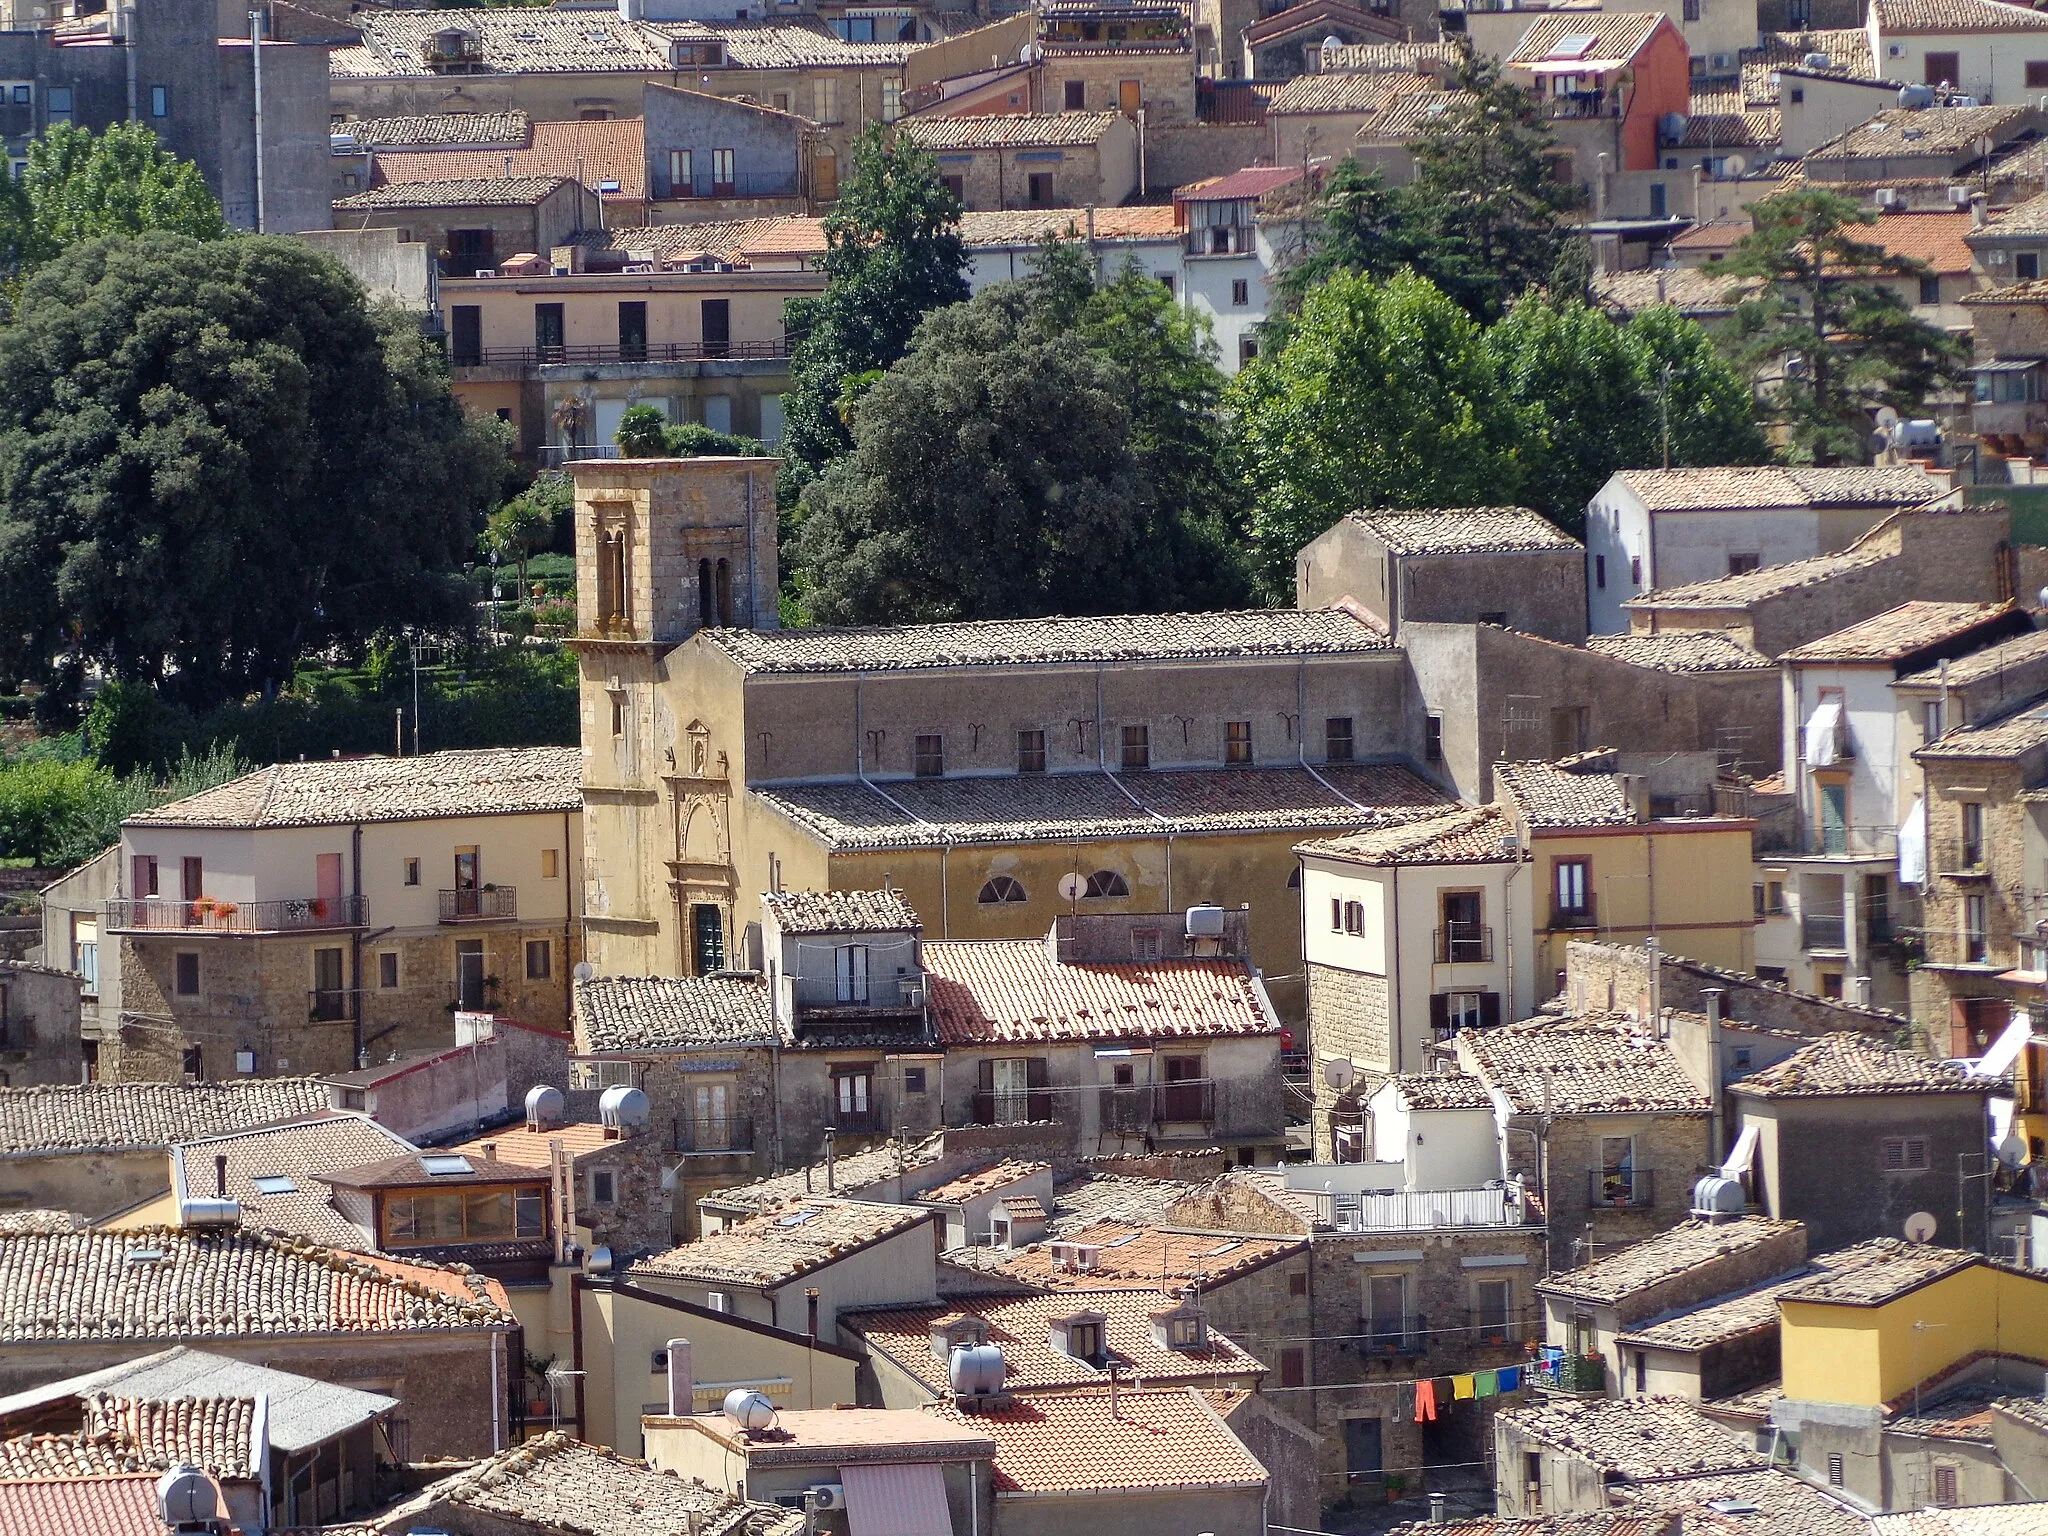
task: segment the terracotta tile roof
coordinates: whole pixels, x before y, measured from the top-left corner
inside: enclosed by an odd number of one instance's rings
[[[1375,866],[1435,863],[1458,864],[1519,862],[1519,851],[1502,847],[1502,839],[1512,833],[1512,826],[1497,806],[1458,809],[1446,815],[1337,838],[1312,840],[1296,846],[1299,854]]]
[[[1991,1079],[1971,1076],[1952,1062],[1932,1060],[1916,1053],[1886,1047],[1855,1031],[1838,1031],[1824,1035],[1789,1056],[1730,1084],[1732,1091],[1760,1099],[1949,1093],[1986,1097],[1993,1089]]]
[[[242,1337],[385,1333],[509,1326],[513,1319],[488,1299],[483,1277],[441,1272],[441,1285],[402,1276],[361,1256],[316,1247],[293,1238],[245,1231],[200,1234],[169,1228],[0,1237],[0,1342],[25,1343],[51,1339],[140,1341],[211,1335]]]
[[[2048,630],[2032,630],[1947,661],[1898,678],[1892,683],[1893,688],[1906,687],[1967,686],[1995,676],[2006,669],[2048,656]]]
[[[1163,1220],[1166,1212],[1188,1194],[1190,1186],[1178,1180],[1089,1172],[1062,1179],[1055,1189],[1054,1209],[1048,1228],[1049,1235],[1063,1239],[1107,1221],[1127,1226],[1151,1226]]]
[[[1758,47],[1740,50],[1743,90],[1746,100],[1777,105],[1777,93],[1767,84],[1770,72],[1793,68],[1803,73],[1850,79],[1872,79],[1875,75],[1868,34],[1862,27],[1794,32],[1763,32]],[[1804,61],[1814,53],[1826,54],[1830,63],[1823,68],[1809,67]]]
[[[963,1297],[930,1307],[881,1309],[842,1314],[842,1324],[863,1337],[869,1349],[887,1356],[936,1395],[949,1392],[948,1365],[932,1352],[931,1327],[942,1319],[973,1315],[988,1321],[990,1342],[1003,1347],[1006,1369],[1005,1390],[1020,1392],[1106,1385],[1108,1372],[1053,1349],[1049,1323],[1084,1311],[1103,1314],[1106,1363],[1118,1364],[1121,1380],[1139,1389],[1177,1383],[1255,1385],[1266,1367],[1240,1347],[1211,1328],[1206,1346],[1194,1349],[1168,1349],[1155,1342],[1150,1319],[1164,1304],[1158,1290],[1091,1290],[1081,1299],[1072,1293],[1017,1297]]]
[[[645,201],[647,194],[643,120],[638,117],[608,120],[533,123],[530,145],[510,150],[437,150],[383,153],[375,162],[379,187],[462,178],[483,181],[507,178],[579,178],[591,191],[600,191],[601,182],[616,181],[619,189],[600,194],[623,201]]]
[[[156,1490],[157,1473],[135,1475],[86,1477],[0,1482],[0,1530],[32,1532],[37,1536],[164,1536],[165,1529]]]
[[[163,1146],[210,1134],[325,1113],[329,1104],[326,1086],[314,1078],[276,1078],[188,1084],[150,1083],[67,1085],[0,1090],[0,1155]]]
[[[350,119],[335,125],[333,132],[352,137],[358,149],[395,149],[403,147],[442,146],[512,148],[526,145],[531,125],[525,111],[514,111],[397,116],[369,119]]]
[[[1980,1256],[1970,1252],[1909,1243],[1901,1239],[1878,1238],[1835,1253],[1842,1265],[1780,1292],[1780,1301],[1825,1303],[1845,1305],[1880,1305],[1920,1286],[1983,1261]]]
[[[866,1464],[896,1461],[977,1460],[993,1456],[995,1443],[976,1418],[944,1419],[912,1409],[811,1409],[781,1411],[776,1420],[777,1438],[771,1441],[736,1430],[721,1416],[698,1416],[692,1421],[699,1432],[732,1449],[744,1449],[748,1463],[754,1467],[783,1465],[820,1466],[851,1460]]]
[[[1880,549],[1851,549],[1719,578],[1648,591],[1622,605],[1628,610],[1668,608],[1741,610],[1761,601],[1830,580],[1849,572],[1879,565],[1894,557]]]
[[[1453,45],[1440,42],[1381,42],[1341,45],[1337,48],[1323,50],[1323,74],[1410,70],[1432,63],[1448,66],[1454,62]]]
[[[226,1194],[241,1203],[243,1226],[287,1232],[326,1247],[367,1250],[376,1248],[375,1234],[358,1227],[333,1208],[322,1176],[412,1150],[411,1144],[362,1115],[338,1113],[293,1125],[236,1133],[183,1143],[173,1149],[173,1192],[184,1196],[213,1197],[217,1190],[217,1158],[226,1158]],[[270,1188],[256,1186],[260,1177]]]
[[[1710,1401],[1702,1405],[1722,1414],[1750,1416],[1767,1420],[1772,1405],[1783,1398],[1782,1383],[1775,1380],[1746,1392]]]
[[[1724,1536],[1870,1536],[1870,1518],[1820,1488],[1778,1467],[1632,1484],[1617,1491],[1634,1509],[1687,1510],[1682,1527],[1688,1534],[1696,1529]]]
[[[751,256],[822,256],[827,248],[822,219],[785,216],[750,219],[617,227],[606,230],[587,230],[575,239],[592,250],[619,252],[635,262],[670,262],[686,256],[707,255],[742,264]]]
[[[1102,1219],[1092,1224],[1070,1226],[1053,1237],[1002,1256],[990,1251],[991,1265],[1011,1277],[1053,1291],[1116,1291],[1148,1286],[1156,1297],[1161,1288],[1187,1287],[1199,1279],[1207,1289],[1263,1265],[1305,1250],[1304,1238],[1241,1237],[1211,1232],[1190,1232]],[[1066,1268],[1055,1259],[1052,1243],[1090,1245],[1099,1249],[1093,1269],[1082,1271]]]
[[[1971,1442],[1989,1446],[1993,1439],[1993,1405],[2008,1389],[1995,1381],[1979,1381],[1964,1384],[1939,1396],[1931,1395],[1915,1406],[1909,1393],[1905,1402],[1885,1423],[1886,1433],[1900,1433],[1940,1440]]]
[[[1423,1520],[1411,1521],[1392,1528],[1388,1536],[1677,1536],[1678,1527],[1661,1516],[1631,1511],[1605,1510],[1592,1512],[1524,1517],[1504,1516],[1451,1517],[1442,1522]]]
[[[372,757],[277,764],[125,819],[126,826],[295,827],[511,814],[581,812],[581,753],[575,746],[447,751],[406,758]]]
[[[1693,1403],[1666,1396],[1628,1396],[1619,1398],[1570,1399],[1558,1398],[1518,1405],[1499,1414],[1500,1420],[1534,1441],[1580,1456],[1626,1482],[1767,1468],[1769,1460],[1726,1429],[1706,1418]]]
[[[1999,1400],[1994,1406],[1996,1412],[2003,1414],[2039,1432],[2048,1432],[2048,1399],[2020,1396],[2009,1396]]]
[[[2013,711],[1979,723],[1952,729],[1936,741],[1914,751],[1915,760],[2001,760],[2019,757],[2048,741],[2048,701],[2037,700]]]
[[[937,153],[996,148],[1074,147],[1098,144],[1122,119],[1120,112],[1061,112],[983,116],[913,116],[899,121],[898,132],[904,139]]]
[[[1173,959],[1115,964],[1062,962],[1044,940],[927,941],[923,950],[931,1007],[941,1042],[952,1045],[997,1041],[1212,1038],[1275,1035],[1281,1026],[1246,963],[1238,960]]]
[[[68,1211],[23,1209],[0,1213],[0,1234],[37,1233],[58,1233],[85,1229],[90,1223],[85,1218]]]
[[[1693,1219],[1582,1267],[1552,1274],[1535,1287],[1544,1294],[1608,1304],[1621,1302],[1715,1260],[1777,1241],[1800,1227],[1800,1223],[1746,1215],[1730,1222],[1717,1224]]]
[[[1084,840],[1263,832],[1359,829],[1401,820],[1448,805],[1449,797],[1402,765],[1326,765],[1313,774],[1294,766],[1206,770],[1176,769],[1110,777],[1099,772],[886,781],[886,794],[861,784],[804,783],[749,790],[751,799],[789,818],[834,851],[1017,843],[1021,841]]]
[[[701,1283],[717,1289],[730,1284],[761,1288],[781,1285],[839,1260],[848,1254],[934,1219],[927,1209],[804,1196],[773,1213],[746,1220],[692,1242],[640,1260],[627,1271],[630,1279],[650,1277]]]
[[[1472,100],[1469,92],[1454,90],[1438,92],[1406,92],[1390,97],[1380,110],[1359,126],[1354,135],[1355,141],[1362,144],[1409,144],[1420,136],[1432,120],[1460,104]]]
[[[1587,637],[1588,650],[1640,667],[1675,673],[1688,673],[1772,669],[1776,663],[1724,631],[1665,631]]]
[[[430,1485],[380,1519],[380,1529],[414,1529],[409,1513],[421,1520],[448,1506],[470,1510],[498,1528],[509,1522],[572,1536],[671,1536],[689,1529],[706,1536],[796,1536],[805,1529],[805,1515],[770,1504],[743,1502],[724,1492],[585,1443],[558,1431],[533,1438]]]
[[[2022,5],[2004,3],[2000,0],[1872,0],[1875,24],[1880,35],[2019,32],[2048,29],[2048,16]]]
[[[478,177],[433,179],[394,183],[334,200],[334,209],[344,212],[376,211],[389,209],[536,205],[571,179],[557,176]]]
[[[1446,90],[1435,75],[1410,69],[1373,72],[1326,72],[1298,75],[1281,86],[1266,104],[1268,117],[1326,113],[1379,114],[1404,97],[1419,95],[1425,98],[1447,100],[1464,94]]]
[[[442,1150],[482,1158],[485,1145],[493,1146],[498,1164],[543,1169],[551,1167],[550,1142],[560,1141],[572,1164],[585,1157],[619,1147],[621,1142],[608,1136],[606,1127],[595,1122],[559,1124],[536,1132],[521,1122],[478,1135],[461,1143],[448,1146]]]
[[[1730,277],[1709,265],[1643,269],[1596,274],[1591,288],[1598,303],[1605,309],[1631,315],[1666,303],[1687,315],[1732,315],[1736,304],[1753,285],[1751,280]]]
[[[1485,1085],[1477,1078],[1463,1072],[1424,1072],[1395,1075],[1384,1082],[1393,1086],[1399,1103],[1411,1111],[1492,1109],[1493,1101]]]
[[[744,71],[809,68],[856,68],[879,69],[900,67],[921,44],[896,41],[856,42],[839,38],[822,19],[741,20],[652,22],[643,29],[666,48],[667,41],[694,42],[717,40],[723,44],[727,69]]]
[[[1051,1165],[1043,1162],[1006,1160],[990,1167],[957,1177],[939,1185],[921,1191],[916,1197],[918,1203],[930,1205],[961,1204],[1049,1171]],[[1036,1199],[1023,1196],[1036,1206]]]
[[[2048,1502],[2027,1503],[1949,1508],[1929,1508],[1878,1515],[1871,1520],[1871,1536],[2048,1536]]]
[[[1903,507],[1921,504],[1941,494],[1943,487],[1917,466],[1825,468],[1760,466],[1742,467],[1623,470],[1617,474],[1630,491],[1651,511],[1859,507]]]
[[[1891,107],[1808,152],[1807,161],[1892,160],[1908,157],[1975,152],[1979,140],[1989,138],[1996,142],[2021,128],[2028,119],[2029,108],[2006,106],[1980,106],[1917,110]],[[2027,10],[2021,14],[2041,17],[2041,25],[2048,28],[2048,16]]]
[[[1684,130],[1677,147],[1717,150],[1779,145],[1782,135],[1779,109],[1774,105],[1766,106],[1749,104],[1739,90],[1704,91],[1695,85],[1689,101]]]
[[[1993,214],[1988,224],[1975,234],[1981,239],[1992,239],[2006,235],[2036,234],[2048,231],[2048,192],[2022,202],[2011,208]]]
[[[1228,174],[1207,178],[1176,188],[1175,199],[1180,202],[1209,202],[1257,199],[1290,186],[1303,177],[1299,166],[1253,166]]]
[[[90,1439],[120,1447],[137,1459],[141,1468],[161,1471],[178,1464],[199,1465],[216,1477],[242,1479],[260,1478],[264,1473],[253,1437],[257,1404],[252,1398],[216,1397],[151,1400],[96,1392],[84,1399],[84,1436]]]
[[[1978,627],[2017,612],[2013,604],[1911,601],[1786,651],[1780,659],[1795,662],[1895,662],[1925,648],[1959,637]]]
[[[1630,61],[1643,48],[1664,18],[1658,13],[1604,12],[1567,12],[1539,14],[1503,62],[1510,68],[1527,66],[1550,59],[1552,50],[1566,39],[1581,36],[1593,37],[1591,45],[1570,55],[1594,63],[1610,60]]]
[[[1209,613],[994,620],[907,626],[770,630],[711,629],[702,632],[704,642],[720,649],[746,674],[822,674],[939,668],[1062,665],[1194,659],[1336,655],[1389,649],[1387,638],[1345,609],[1260,609]],[[955,119],[968,122],[1004,119]]]
[[[959,236],[969,248],[1037,246],[1049,234],[1070,239],[1090,238],[1089,209],[1040,209],[1036,210],[975,210],[962,213]],[[1092,210],[1092,238],[1098,242],[1147,241],[1179,241],[1182,235],[1175,221],[1175,210],[1167,203],[1129,207],[1098,207]]]
[[[1340,0],[1301,0],[1240,29],[1246,43],[1255,47],[1277,38],[1284,38],[1317,28],[1327,31],[1332,21],[1352,31],[1378,32],[1385,36],[1399,36],[1399,24],[1386,17]]]
[[[772,892],[763,897],[765,909],[775,916],[784,934],[845,933],[921,929],[920,919],[898,890],[887,889],[868,891],[798,891]]]
[[[437,11],[403,9],[360,14],[361,44],[330,50],[330,74],[341,79],[435,75],[426,59],[433,34],[455,24],[475,35],[481,71],[491,74],[622,72],[669,72],[671,63],[666,40],[653,29],[601,12],[556,13],[545,10],[465,11],[457,23]]]
[[[1267,1472],[1197,1392],[1185,1390],[1119,1393],[1114,1416],[1107,1394],[1064,1393],[1021,1397],[1006,1411],[965,1415],[949,1408],[932,1410],[939,1417],[969,1424],[993,1436],[997,1445],[993,1482],[999,1500],[1006,1494],[1102,1493],[1264,1487]]]
[[[935,1134],[907,1148],[893,1142],[861,1152],[837,1156],[830,1166],[822,1162],[748,1184],[717,1190],[703,1197],[704,1203],[722,1211],[763,1213],[780,1209],[791,1202],[815,1194],[856,1199],[889,1180],[940,1161],[944,1150],[943,1135]]]
[[[1923,263],[1932,274],[1956,276],[1967,275],[1972,271],[1973,253],[1965,238],[1973,229],[1973,218],[1968,211],[1896,210],[1884,213],[1875,224],[1850,230],[1850,238],[1878,245],[1890,255]]]
[[[1733,250],[1754,228],[1753,222],[1746,219],[1717,219],[1699,222],[1669,242],[1674,252],[1689,255],[1725,253]]]
[[[724,973],[701,977],[600,977],[576,983],[574,1003],[577,1052],[602,1054],[770,1044],[776,1038],[766,981],[754,974]]]
[[[1476,1076],[1506,1094],[1515,1113],[1589,1114],[1594,1113],[1706,1113],[1711,1106],[1707,1096],[1684,1071],[1669,1046],[1620,1017],[1536,1019],[1485,1030],[1466,1030],[1457,1037],[1461,1058],[1469,1051]]]
[[[1619,1340],[1658,1348],[1697,1350],[1778,1327],[1779,1320],[1778,1296],[1816,1277],[1854,1268],[1882,1257],[1853,1247],[1811,1257],[1796,1270],[1758,1286],[1707,1301],[1698,1306],[1637,1325],[1618,1335]]]
[[[1528,825],[1538,828],[1630,825],[1638,819],[1620,773],[1602,770],[1599,758],[1581,770],[1553,762],[1500,763],[1493,767],[1497,800],[1510,804]]]
[[[1350,519],[1373,534],[1394,553],[1408,555],[1454,555],[1472,553],[1540,551],[1583,551],[1583,545],[1535,512],[1525,508],[1508,506],[1417,511],[1369,510],[1352,512]]]

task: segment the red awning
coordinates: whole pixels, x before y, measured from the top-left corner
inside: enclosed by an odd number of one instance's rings
[[[863,1466],[849,1465],[842,1468],[851,1536],[954,1536],[941,1467],[936,1461]]]

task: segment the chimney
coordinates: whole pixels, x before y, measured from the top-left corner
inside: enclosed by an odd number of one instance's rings
[[[1447,1495],[1442,1491],[1432,1491],[1429,1495],[1429,1524],[1446,1524],[1449,1520],[1447,1505]]]
[[[824,1143],[827,1183],[827,1193],[836,1193],[836,1162],[835,1133],[833,1128],[827,1127],[824,1132]]]
[[[820,1290],[816,1287],[808,1287],[805,1292],[807,1311],[807,1329],[809,1338],[814,1342],[818,1339],[819,1325]]]
[[[227,1174],[228,1157],[224,1154],[216,1154],[214,1159],[216,1178],[216,1197],[225,1199],[228,1193]]]
[[[480,1145],[483,1157],[486,1162],[496,1162],[497,1141],[483,1141]]]
[[[1970,210],[1973,229],[1982,228],[1988,223],[1988,214],[1985,195],[1977,192],[1970,198]]]
[[[672,1417],[690,1416],[694,1411],[694,1383],[691,1342],[685,1338],[673,1338],[666,1341],[667,1369],[667,1414]]]
[[[1723,1061],[1722,1038],[1724,991],[1719,988],[1706,988],[1702,993],[1707,1022],[1708,1080],[1707,1089],[1711,1104],[1710,1126],[1711,1147],[1714,1158],[1719,1159],[1725,1154],[1724,1065]]]

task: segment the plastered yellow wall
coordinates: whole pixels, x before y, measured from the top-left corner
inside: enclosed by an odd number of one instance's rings
[[[1888,1402],[1965,1358],[1984,1353],[2048,1359],[2048,1279],[1978,1264],[1919,1288],[1881,1306],[1859,1307],[1788,1300],[1781,1302],[1783,1383],[1787,1398],[1874,1406]]]
[[[1752,830],[1747,821],[1706,828],[1677,830],[1673,824],[1645,824],[1640,831],[1604,836],[1540,836],[1534,840],[1539,930],[1548,920],[1556,859],[1580,857],[1591,860],[1591,884],[1600,931],[1618,942],[1637,942],[1654,927],[1664,951],[1746,972],[1754,962],[1754,924]],[[1539,962],[1545,975],[1565,967],[1565,944],[1586,933],[1559,933],[1546,936]]]

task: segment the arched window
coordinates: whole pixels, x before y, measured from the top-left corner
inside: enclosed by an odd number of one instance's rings
[[[1123,898],[1131,895],[1127,881],[1117,872],[1109,870],[1100,870],[1088,875],[1083,893],[1084,898]]]
[[[1290,873],[1287,883],[1287,888],[1291,890],[1300,890],[1302,883],[1302,876],[1300,867],[1298,863]]]
[[[977,901],[982,904],[999,904],[1022,903],[1028,901],[1027,893],[1019,881],[1009,875],[996,875],[989,879],[980,890]]]
[[[708,557],[699,560],[698,572],[699,624],[706,627],[713,625],[714,621],[712,565]]]

